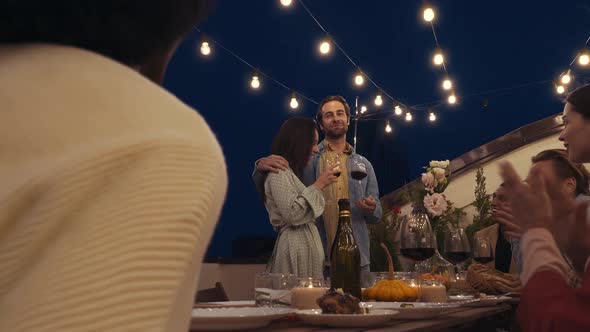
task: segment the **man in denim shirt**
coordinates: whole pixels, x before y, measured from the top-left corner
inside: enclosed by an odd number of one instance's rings
[[[319,126],[326,138],[318,145],[319,151],[304,171],[302,182],[306,185],[311,185],[319,174],[327,167],[338,165],[342,171],[338,181],[327,187],[323,191],[326,202],[324,215],[318,219],[317,225],[323,243],[325,254],[329,255],[338,223],[338,199],[347,198],[351,201],[352,211],[352,224],[353,232],[361,253],[361,271],[363,275],[369,273],[370,255],[370,242],[367,223],[378,223],[382,216],[382,209],[379,199],[379,194],[377,180],[371,163],[364,157],[356,153],[350,144],[346,143],[346,135],[350,121],[350,107],[342,96],[328,96],[320,103],[316,117]],[[262,172],[276,172],[287,167],[287,162],[280,156],[271,155],[258,161],[253,174],[253,180],[258,188],[262,187]],[[351,177],[351,172],[358,172],[367,174],[362,180],[356,180]]]

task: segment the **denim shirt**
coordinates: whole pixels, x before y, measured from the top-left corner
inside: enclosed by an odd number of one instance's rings
[[[367,176],[361,182],[360,188],[355,180],[349,175],[348,178],[349,197],[351,205],[352,221],[352,225],[353,233],[361,254],[361,266],[368,266],[370,263],[370,242],[368,229],[366,224],[369,223],[375,224],[379,222],[382,216],[382,207],[379,198],[379,194],[378,185],[374,170],[371,163],[367,159],[353,151],[347,161],[347,170],[351,171],[353,160],[366,164]],[[320,174],[320,157],[324,149],[323,142],[317,145],[320,152],[314,156],[312,160],[303,171],[303,182],[306,187],[312,185]],[[358,200],[370,195],[375,199],[377,204],[375,209],[372,214],[367,214],[361,211],[355,204]],[[326,234],[323,219],[321,216],[316,221],[316,225],[320,234],[324,251],[329,260],[329,254],[326,242]],[[263,174],[259,172],[255,165],[254,170],[252,175],[252,179],[258,191],[264,190]]]
[[[361,185],[349,175],[348,179],[349,197],[351,205],[352,221],[352,228],[355,239],[360,250],[361,258],[361,266],[366,266],[370,264],[370,241],[367,223],[378,223],[382,216],[382,207],[379,198],[379,194],[378,185],[374,170],[370,162],[364,157],[358,154],[353,151],[347,160],[346,170],[350,171],[353,167],[353,161],[366,164],[367,176],[361,181]],[[324,150],[323,142],[317,145],[320,152],[314,156],[312,160],[305,169],[303,173],[303,183],[308,186],[314,183],[320,173],[320,157]],[[355,202],[370,195],[375,199],[377,204],[375,209],[372,214],[367,214],[357,207]],[[323,218],[321,216],[315,221],[321,238],[325,253],[329,257],[326,241],[326,235]]]

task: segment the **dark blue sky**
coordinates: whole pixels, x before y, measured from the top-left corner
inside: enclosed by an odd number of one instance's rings
[[[432,1],[437,11],[436,30],[460,99],[460,105],[437,108],[438,120],[435,124],[427,123],[425,113],[414,112],[414,121],[410,124],[390,115],[394,133],[385,136],[384,121],[359,122],[359,151],[374,163],[382,196],[416,177],[430,159],[452,159],[518,127],[561,111],[561,104],[550,82],[496,93],[473,94],[556,78],[565,69],[590,34],[590,0],[534,1]],[[251,182],[250,175],[255,160],[269,153],[271,141],[281,123],[294,113],[288,107],[289,91],[267,80],[262,79],[262,90],[255,92],[249,89],[250,69],[223,50],[214,47],[212,56],[204,59],[198,52],[200,34],[195,31],[182,45],[170,65],[165,85],[169,90],[201,113],[215,132],[224,150],[229,174],[229,188],[224,209],[209,251],[208,256],[231,256],[231,241],[245,235],[273,235],[266,212]],[[288,11],[281,7],[278,0],[260,1],[219,1],[215,12],[200,29],[255,66],[292,88],[317,101],[327,95],[341,94],[352,104],[357,96],[370,107],[377,89],[367,84],[361,90],[352,86],[352,76],[355,69],[341,53],[335,51],[328,59],[317,56],[316,46],[323,33],[297,2]],[[361,67],[387,92],[410,106],[445,99],[440,86],[442,71],[430,65],[434,42],[430,28],[421,21],[420,1],[365,1],[307,0],[306,4],[324,27]],[[317,110],[313,103],[301,101],[298,115],[313,116]],[[590,76],[590,70],[581,71],[577,69],[579,83],[583,76]],[[482,107],[483,99],[489,99],[487,110]],[[384,109],[392,108],[391,102],[386,99]]]

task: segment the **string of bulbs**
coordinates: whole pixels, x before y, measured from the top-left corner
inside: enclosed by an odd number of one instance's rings
[[[568,66],[568,69],[562,72],[554,84],[556,91],[559,95],[566,93],[568,85],[572,82],[573,78],[572,71],[572,67],[576,60],[580,67],[588,67],[590,63],[590,52],[588,48],[588,45],[590,41],[590,36],[589,36],[580,51],[576,55],[573,59]]]
[[[225,51],[239,61],[249,67],[252,71],[250,83],[250,87],[254,90],[260,89],[261,85],[261,75],[278,85],[291,92],[289,100],[289,107],[294,110],[299,108],[300,104],[298,96],[316,105],[320,104],[313,99],[295,90],[268,74],[255,67],[236,53],[226,47],[217,40],[205,35],[199,28],[195,28],[201,35],[201,41],[199,49],[202,56],[207,57],[211,56],[213,44],[217,46],[221,49]]]

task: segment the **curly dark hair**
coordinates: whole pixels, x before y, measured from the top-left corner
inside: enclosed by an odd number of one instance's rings
[[[209,14],[213,7],[213,0],[57,0],[53,1],[41,0],[0,0],[0,44],[35,43],[51,43],[72,46],[93,51],[109,57],[127,65],[133,66],[145,63],[150,57],[171,47],[175,42],[183,37]]]

